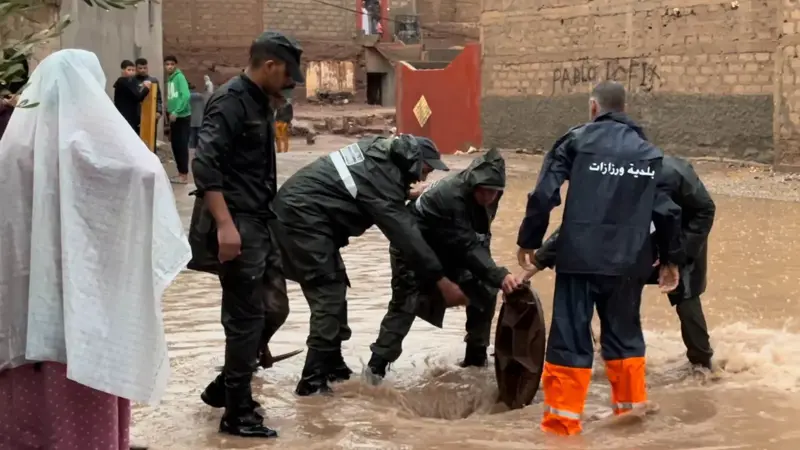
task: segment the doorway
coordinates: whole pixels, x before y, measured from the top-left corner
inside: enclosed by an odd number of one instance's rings
[[[383,104],[383,85],[386,75],[385,73],[369,72],[367,74],[367,104],[382,106]]]

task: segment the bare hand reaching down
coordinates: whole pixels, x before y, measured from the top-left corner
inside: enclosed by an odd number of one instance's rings
[[[668,293],[674,291],[677,287],[680,280],[680,276],[678,266],[671,264],[660,265],[659,272],[659,284],[660,290],[664,293]]]
[[[467,304],[468,300],[466,296],[458,285],[445,277],[437,282],[437,286],[444,298],[446,306],[448,307],[462,306]]]

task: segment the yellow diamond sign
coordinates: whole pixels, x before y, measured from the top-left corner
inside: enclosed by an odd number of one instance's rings
[[[426,99],[423,94],[420,98],[416,104],[413,110],[414,114],[418,121],[420,127],[424,127],[430,117],[432,113]]]

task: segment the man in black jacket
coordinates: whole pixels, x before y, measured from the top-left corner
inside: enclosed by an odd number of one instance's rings
[[[505,185],[505,163],[498,151],[493,149],[473,161],[465,170],[436,182],[408,205],[426,241],[434,251],[442,264],[445,274],[459,284],[469,300],[466,312],[466,349],[462,367],[486,365],[491,326],[499,288],[509,292],[517,287],[516,278],[505,268],[496,265],[490,253],[491,228]],[[445,309],[444,301],[438,293],[419,285],[414,267],[410,265],[393,246],[390,250],[392,270],[392,296],[377,339],[371,346],[372,356],[367,366],[378,381],[386,375],[387,366],[398,359],[402,351],[402,343],[417,316],[441,328]]]
[[[406,259],[426,275],[424,283],[438,286],[448,304],[466,304],[466,299],[459,287],[445,276],[439,260],[423,238],[414,218],[406,207],[410,186],[425,179],[432,170],[448,170],[431,140],[402,134],[393,138],[370,137],[345,147],[319,159],[296,172],[281,187],[273,204],[278,219],[274,228],[281,246],[286,277],[299,283],[310,307],[311,314],[305,366],[295,392],[302,396],[330,390],[328,383],[349,379],[352,372],[342,359],[341,344],[352,336],[347,321],[347,307],[346,292],[350,282],[339,250],[348,244],[350,238],[361,235],[375,224]]]
[[[133,62],[125,59],[121,64],[121,75],[114,84],[114,103],[120,113],[131,126],[138,135],[140,133],[141,111],[141,102],[146,98],[149,93],[151,84],[148,80],[140,81],[135,78],[135,66]]]
[[[647,401],[645,374],[645,345],[639,316],[642,290],[655,260],[653,238],[661,263],[660,278],[662,290],[668,292],[678,287],[678,266],[684,262],[680,225],[680,209],[658,183],[663,153],[643,138],[640,128],[625,115],[625,89],[620,83],[606,81],[595,86],[590,99],[591,122],[572,129],[560,139],[546,156],[534,191],[530,194],[518,237],[520,263],[527,271],[534,267],[530,262],[548,227],[551,209],[560,204],[560,186],[569,179],[569,185],[560,236],[553,312],[542,379],[545,409],[541,426],[544,431],[565,436],[580,433],[582,428],[580,420],[589,386],[594,355],[591,331],[591,319],[596,306],[601,320],[601,346],[612,391],[611,398],[615,414],[622,414]]]
[[[163,94],[157,78],[149,74],[149,64],[147,59],[143,58],[139,58],[135,60],[136,72],[136,79],[141,82],[148,81],[153,85],[158,86],[158,93],[156,101],[156,116],[155,120],[157,124],[163,113]]]
[[[295,41],[279,33],[268,31],[263,33],[251,44],[248,69],[218,89],[208,101],[202,126],[198,135],[198,148],[192,166],[197,189],[189,236],[193,257],[188,268],[218,275],[222,289],[222,323],[226,336],[223,372],[206,388],[200,398],[211,407],[225,407],[219,431],[235,435],[253,437],[275,437],[277,433],[263,425],[263,418],[256,410],[259,405],[252,397],[251,382],[258,356],[268,353],[268,341],[288,316],[288,300],[278,252],[267,224],[274,217],[271,204],[277,190],[272,101],[284,89],[304,81],[300,66],[301,49]]]
[[[700,366],[710,369],[713,352],[700,299],[706,288],[708,239],[715,218],[715,205],[709,193],[689,162],[683,159],[665,155],[660,176],[673,201],[681,207],[682,226],[687,261],[681,269],[681,278],[679,286],[675,291],[668,294],[670,302],[676,309],[681,325],[682,338],[687,349],[687,357],[691,364]],[[559,234],[558,228],[535,253],[533,262],[536,267],[529,277],[540,270],[555,267]]]

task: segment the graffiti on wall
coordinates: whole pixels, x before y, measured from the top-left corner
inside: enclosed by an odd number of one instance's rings
[[[625,84],[628,90],[635,90],[648,92],[657,87],[660,82],[657,65],[643,60],[633,58],[631,59],[613,59],[596,62],[587,61],[576,67],[565,67],[553,69],[552,86],[553,93],[566,90],[572,87],[586,83],[594,83],[606,80],[612,80]]]

